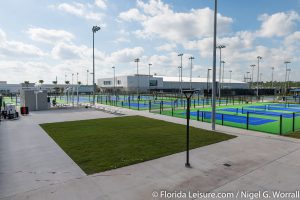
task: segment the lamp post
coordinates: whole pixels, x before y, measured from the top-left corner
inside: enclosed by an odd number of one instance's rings
[[[291,69],[287,69],[288,72],[287,77],[287,90],[289,88],[290,76]]]
[[[219,57],[220,55],[219,59],[220,57],[219,64],[220,62],[219,77],[219,88],[218,86],[219,90],[219,100],[221,97],[221,77],[222,71],[221,73],[222,65],[222,59],[221,61],[222,55],[222,49],[226,47],[225,45],[219,45],[215,48],[218,48],[220,50]]]
[[[287,74],[288,70],[287,72],[288,68],[287,68],[289,63],[292,63],[289,61],[285,61],[284,63],[286,66],[285,80],[285,95],[287,95]]]
[[[231,76],[232,70],[230,70],[229,73],[230,73],[229,76],[229,83],[231,83]]]
[[[137,94],[139,100],[139,77],[138,64],[140,60],[141,59],[137,58],[133,61],[137,63]]]
[[[93,73],[92,71],[93,77],[93,105],[95,105],[95,95],[96,91],[95,78],[95,66],[94,51],[94,34],[101,29],[99,26],[94,26],[92,27],[93,37]]]
[[[273,83],[274,79],[274,67],[271,67],[272,73],[271,86],[273,89],[274,87],[274,81]]]
[[[180,91],[182,94],[182,70],[183,66],[182,65],[182,61],[183,53],[181,53],[177,55],[180,56],[181,60],[180,64],[181,62],[180,67],[180,78],[181,76],[180,81]]]
[[[193,65],[192,60],[195,59],[192,55],[189,59],[191,60],[190,73],[190,90],[192,90],[192,69]]]
[[[178,66],[178,71],[179,75],[178,73],[179,83],[180,83],[181,78],[181,66]],[[181,86],[180,88],[181,84],[180,84],[179,89],[179,94],[181,91]]]
[[[254,67],[257,65],[253,64],[249,66],[252,68],[251,81],[251,87],[253,87],[254,73]]]
[[[209,91],[209,83],[210,75],[210,71],[213,69],[208,68],[207,73],[207,97],[208,99]]]
[[[223,66],[222,69],[222,87],[223,89],[224,79],[224,71],[225,61],[222,61]]]
[[[115,66],[112,67],[113,71],[113,92],[116,97],[116,90],[115,86],[116,88],[115,79]]]
[[[88,85],[88,80],[89,70],[87,70],[87,77],[86,81],[87,79],[87,84],[85,85]]]
[[[149,95],[150,93],[150,69],[152,65],[151,63],[147,64],[149,65],[149,78],[148,82],[149,88]]]
[[[260,81],[259,81],[261,84],[260,83],[261,87],[262,88],[263,88],[262,75],[264,74],[260,73]]]
[[[251,82],[251,78],[249,74],[250,74],[250,72],[246,72],[247,76],[247,83],[249,83],[249,79]]]
[[[193,90],[184,90],[181,92],[183,92],[187,100],[187,104],[186,117],[187,121],[186,128],[186,161],[185,166],[189,168],[190,167],[189,156],[189,128],[190,112],[190,102],[191,98],[193,95],[195,91]]]
[[[79,82],[78,77],[79,73],[77,71],[77,107],[79,103]]]
[[[212,78],[213,76],[212,85],[212,113],[211,118],[212,126],[212,130],[215,130],[216,112],[216,45],[217,27],[217,0],[215,0],[214,11],[214,30],[213,47],[213,73]]]
[[[256,87],[257,91],[257,98],[259,98],[259,74],[260,76],[259,68],[260,60],[263,58],[261,56],[257,56],[258,61],[257,66],[258,67],[257,74],[257,89]]]
[[[72,83],[71,81],[72,87],[72,91],[71,95],[72,99],[72,104],[74,107],[74,88],[73,81],[74,73],[72,73]]]

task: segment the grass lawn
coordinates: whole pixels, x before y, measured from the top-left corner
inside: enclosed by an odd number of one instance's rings
[[[55,123],[41,124],[41,126],[53,139],[87,174],[91,174],[121,167],[173,154],[179,152],[185,151],[186,147],[186,126],[168,122],[137,116],[122,117],[98,119],[78,121]],[[199,129],[191,127],[190,132],[190,148],[196,148],[227,140],[236,137],[230,135]]]

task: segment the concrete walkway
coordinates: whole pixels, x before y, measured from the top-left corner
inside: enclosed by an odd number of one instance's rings
[[[80,109],[63,109],[65,110],[31,112],[28,116],[22,117],[18,120],[8,121],[6,120],[1,122],[0,129],[0,198],[18,194],[22,194],[27,191],[34,190],[40,187],[47,186],[73,179],[85,176],[85,174],[43,130],[38,124],[44,123],[85,119],[109,117],[113,117],[114,115],[92,110]]]
[[[49,112],[42,113],[38,118],[33,115],[20,121],[20,125],[26,125],[35,129],[34,134],[28,133],[24,136],[15,141],[22,132],[20,131],[14,135],[8,136],[16,126],[12,122],[0,127],[1,143],[12,143],[3,148],[1,144],[0,170],[4,172],[0,174],[1,186],[0,194],[5,199],[102,199],[116,200],[121,199],[177,199],[175,198],[156,198],[156,194],[163,195],[165,190],[169,192],[179,191],[206,192],[234,192],[236,199],[246,199],[238,195],[238,191],[245,190],[251,191],[268,190],[272,191],[278,189],[284,192],[292,192],[299,189],[300,181],[300,141],[295,139],[287,138],[274,135],[244,130],[228,127],[217,126],[218,130],[239,136],[237,138],[227,141],[192,150],[190,156],[192,168],[184,168],[185,153],[180,153],[154,160],[118,169],[87,176],[83,173],[53,141],[40,128],[38,132],[37,124],[42,122],[79,119],[84,116],[74,113],[61,111],[60,117]],[[149,113],[145,111],[135,111],[122,109],[123,113],[130,115],[140,115],[177,123],[184,124],[186,120]],[[28,177],[22,173],[18,176],[17,171],[28,171],[32,168],[46,175],[49,181],[36,181],[35,175],[29,173]],[[40,145],[35,148],[26,148],[21,152],[13,150],[18,143],[26,145],[31,138],[35,138],[29,147],[34,143]],[[210,124],[192,121],[192,126],[210,129]],[[105,117],[104,113],[97,111],[89,111],[88,114],[91,118],[100,116]],[[21,154],[34,156],[37,154],[38,159],[30,157],[23,159]],[[49,157],[46,153],[50,151],[42,151],[47,145],[52,153]],[[20,165],[12,169],[12,160]],[[34,164],[38,160],[43,160],[43,165]],[[22,183],[27,185],[28,180],[31,185],[22,188]],[[9,161],[7,165],[1,165],[5,159]],[[67,176],[62,172],[69,172]],[[53,170],[57,173],[52,174]]]

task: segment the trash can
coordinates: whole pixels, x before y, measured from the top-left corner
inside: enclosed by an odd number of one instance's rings
[[[29,113],[28,107],[21,107],[20,109],[20,113],[23,115],[28,115]]]

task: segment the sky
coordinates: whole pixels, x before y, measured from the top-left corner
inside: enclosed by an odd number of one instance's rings
[[[67,80],[71,82],[73,73],[73,79],[75,83],[77,72],[79,81],[86,84],[88,79],[90,84],[93,76],[86,71],[92,72],[92,26],[97,25],[102,29],[95,33],[95,79],[113,76],[113,65],[116,70],[116,75],[131,75],[137,72],[135,58],[139,58],[139,74],[149,74],[148,64],[151,63],[151,74],[170,76],[178,76],[178,67],[180,63],[179,53],[183,53],[183,76],[189,76],[190,64],[189,57],[193,56],[193,77],[206,77],[208,68],[212,68],[213,42],[213,28],[214,0],[79,0],[23,0],[1,1],[0,14],[0,81],[6,81],[10,83],[20,83],[25,81],[36,82],[43,79],[45,83],[51,83],[57,78],[59,84]],[[218,31],[217,44],[226,46],[222,51],[222,59],[225,63],[225,70],[224,77],[229,79],[229,71],[232,70],[232,79],[243,80],[244,74],[252,71],[250,65],[255,64],[254,71],[254,82],[257,78],[257,55],[262,57],[259,64],[263,82],[271,80],[271,68],[274,67],[274,79],[280,81],[285,80],[285,61],[290,61],[287,67],[291,69],[290,80],[299,81],[300,67],[300,0],[218,0]],[[219,66],[219,49],[217,55],[217,66]]]

